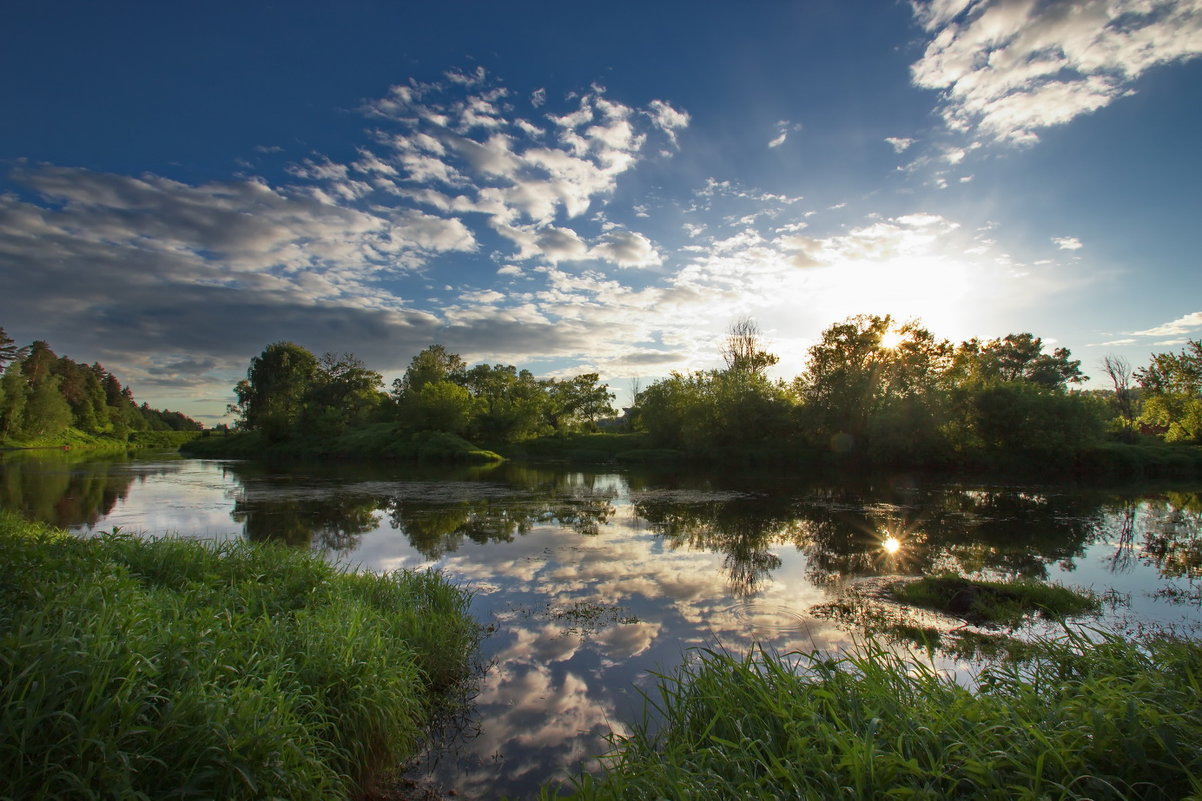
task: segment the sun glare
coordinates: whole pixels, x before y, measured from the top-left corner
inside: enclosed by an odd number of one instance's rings
[[[886,537],[882,543],[882,550],[891,555],[896,554],[901,550],[901,542],[891,535]]]
[[[896,330],[889,330],[882,335],[880,345],[882,348],[891,350],[897,348],[903,342],[905,338],[903,334]]]

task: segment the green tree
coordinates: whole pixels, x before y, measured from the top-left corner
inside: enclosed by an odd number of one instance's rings
[[[806,371],[795,380],[794,388],[803,404],[802,417],[807,436],[817,445],[872,453],[883,459],[921,456],[932,459],[943,449],[941,428],[946,414],[946,377],[951,365],[952,348],[946,340],[939,340],[916,320],[896,326],[891,316],[859,315],[827,328],[809,352]]]
[[[398,404],[402,426],[414,431],[440,431],[463,435],[467,433],[476,419],[479,405],[464,386],[446,380],[426,381],[417,390],[406,390]]]
[[[339,357],[327,352],[320,359],[305,398],[303,424],[319,435],[339,434],[352,426],[372,421],[382,406],[386,396],[380,391],[384,381],[379,373],[368,369],[363,361],[348,353]]]
[[[1137,371],[1135,377],[1143,389],[1145,397],[1140,422],[1161,430],[1166,441],[1175,442],[1202,442],[1202,340],[1193,340],[1179,353],[1154,354],[1148,366]]]
[[[61,379],[57,376],[47,374],[30,388],[26,405],[21,420],[18,436],[23,439],[31,439],[58,436],[70,426],[72,419],[71,409],[60,390]]]
[[[1042,339],[1029,333],[1020,333],[984,342],[974,339],[964,343],[956,350],[955,359],[957,368],[965,379],[985,384],[1000,382],[1024,381],[1049,390],[1065,389],[1069,383],[1075,384],[1089,380],[1080,372],[1080,361],[1071,359],[1071,352],[1065,348],[1055,348],[1051,354],[1044,353]]]
[[[7,366],[0,378],[0,439],[16,438],[21,428],[28,392],[28,385],[23,374],[20,355]]]
[[[269,442],[279,441],[290,437],[300,420],[318,371],[318,362],[312,353],[303,347],[291,342],[278,342],[267,346],[261,354],[253,358],[247,372],[247,378],[235,387],[238,403],[235,409],[241,416],[240,426],[261,432]]]
[[[20,350],[16,345],[14,340],[8,336],[3,327],[0,327],[0,370],[10,363],[17,359]]]
[[[443,345],[435,344],[429,346],[414,356],[403,377],[394,380],[392,388],[393,399],[398,399],[407,391],[418,391],[427,383],[445,381],[463,385],[465,381],[467,365],[458,354],[450,353]]]
[[[477,415],[471,430],[473,436],[484,442],[513,442],[543,433],[547,396],[542,386],[528,370],[519,370],[511,365],[492,365],[480,364],[468,370],[464,378],[464,384],[479,406]]]
[[[596,419],[615,413],[612,404],[615,395],[609,391],[608,385],[599,383],[599,373],[588,373],[564,380],[549,379],[542,382],[547,397],[544,409],[547,424],[556,431],[563,431],[578,427],[595,428]]]

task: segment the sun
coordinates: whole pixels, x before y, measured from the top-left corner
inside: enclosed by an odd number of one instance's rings
[[[895,555],[901,550],[902,544],[900,541],[891,535],[889,535],[884,540],[881,546],[883,551],[891,555]]]
[[[899,331],[894,329],[890,329],[883,334],[880,341],[880,348],[892,350],[900,346],[905,339],[905,335]]]

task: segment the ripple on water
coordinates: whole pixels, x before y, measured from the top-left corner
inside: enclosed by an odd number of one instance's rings
[[[810,618],[790,607],[753,600],[749,600],[734,604],[725,610],[747,628],[747,633],[762,635],[778,635],[784,633],[804,632],[810,627]]]

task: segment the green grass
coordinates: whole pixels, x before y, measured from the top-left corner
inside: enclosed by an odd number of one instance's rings
[[[857,655],[829,658],[814,654],[773,655],[758,651],[744,658],[706,650],[672,676],[662,676],[647,719],[628,737],[618,737],[600,778],[582,775],[573,780],[570,798],[585,799],[893,799],[1066,799],[1174,801],[1202,796],[1202,650],[1194,642],[1155,640],[1138,645],[1114,638],[1073,634],[1043,644],[1037,655],[1022,663],[1007,662],[982,669],[975,689],[964,688],[929,665],[900,657],[870,643]],[[541,796],[551,798],[566,789],[547,786]]]
[[[1101,603],[1093,596],[1058,585],[1028,580],[1005,582],[971,580],[952,574],[945,574],[894,585],[891,592],[899,602],[933,609],[962,618],[973,624],[1018,626],[1032,614],[1054,619],[1062,619],[1098,610]]]
[[[384,576],[342,573],[305,552],[244,544],[210,545],[174,539],[147,541],[115,533],[84,540],[0,512],[0,799],[180,798],[343,798],[365,792],[417,750],[425,726],[466,674],[479,632],[466,613],[467,596],[433,573],[397,573]]]

